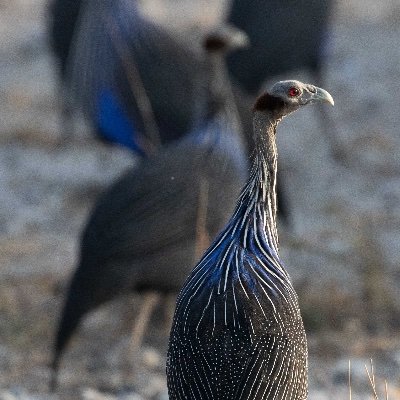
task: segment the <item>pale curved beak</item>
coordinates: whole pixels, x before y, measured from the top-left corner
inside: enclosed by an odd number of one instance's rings
[[[313,101],[324,102],[330,103],[333,107],[334,105],[334,101],[330,93],[323,89],[318,87],[315,87],[316,90],[315,93],[313,93],[311,98]]]

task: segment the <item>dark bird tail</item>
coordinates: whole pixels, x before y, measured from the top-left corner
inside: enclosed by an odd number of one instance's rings
[[[52,393],[56,392],[56,391],[58,387],[58,376],[59,366],[60,356],[60,352],[55,351],[53,357],[53,359],[50,365],[50,377],[49,388],[49,392]]]
[[[58,382],[58,374],[61,358],[68,343],[81,318],[85,313],[85,311],[77,305],[70,293],[69,294],[63,310],[57,331],[53,352],[53,358],[50,365],[51,373],[49,388],[50,392],[54,392],[57,390]]]
[[[93,289],[94,284],[91,279],[89,280],[79,272],[82,267],[78,267],[76,272],[72,279],[61,315],[60,321],[57,329],[53,351],[53,358],[50,365],[51,371],[51,377],[49,385],[49,389],[52,393],[57,389],[58,383],[58,373],[61,359],[65,349],[83,316],[97,305],[102,303],[102,301],[95,302],[94,300],[99,300],[98,298],[94,299],[91,295],[87,294]]]

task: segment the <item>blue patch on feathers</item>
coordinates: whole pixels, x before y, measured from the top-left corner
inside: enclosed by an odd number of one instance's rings
[[[97,121],[100,132],[105,139],[109,141],[126,147],[138,154],[145,157],[145,153],[138,143],[138,133],[134,124],[128,117],[122,106],[110,89],[103,89],[98,96],[98,108]]]

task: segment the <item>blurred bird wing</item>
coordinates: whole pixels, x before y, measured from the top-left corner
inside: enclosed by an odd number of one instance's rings
[[[161,140],[159,136],[164,125],[173,132],[176,124],[182,130],[187,128],[190,123],[194,86],[193,74],[198,68],[198,56],[186,46],[160,26],[142,17],[137,9],[136,2],[102,0],[101,2],[90,0],[82,11],[70,61],[70,75],[73,94],[87,115],[95,120],[99,105],[99,97],[104,90],[109,90],[117,96],[125,111],[136,124],[141,134],[146,135],[152,146],[157,146]]]
[[[128,172],[100,198],[91,217],[83,237],[83,248],[89,244],[96,247],[96,252],[99,259],[108,260],[114,257],[130,257],[131,260],[153,256],[181,243],[187,244],[193,236],[193,223],[196,213],[196,189],[193,185],[196,175],[189,183],[183,171],[178,169],[180,162],[174,163],[172,159],[166,156],[155,162],[154,160],[144,161],[138,168]],[[92,237],[92,233],[96,233],[96,237]]]

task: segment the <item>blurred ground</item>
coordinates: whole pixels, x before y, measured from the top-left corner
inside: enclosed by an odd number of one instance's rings
[[[353,399],[364,398],[370,386],[363,365],[373,358],[378,385],[388,379],[390,399],[400,398],[400,324],[399,290],[400,286],[400,108],[398,99],[400,67],[400,4],[395,0],[340,0],[335,11],[326,66],[326,87],[337,102],[332,115],[333,124],[320,118],[318,111],[307,109],[285,121],[280,128],[279,146],[285,189],[293,211],[292,230],[281,228],[282,254],[299,292],[305,321],[310,331],[310,400],[348,399],[347,388],[348,359],[352,359],[353,381]],[[46,394],[49,375],[48,365],[54,329],[66,284],[75,263],[79,235],[88,212],[98,193],[134,161],[124,150],[100,145],[83,126],[68,144],[60,145],[60,123],[56,72],[47,46],[45,0],[0,0],[0,354],[0,399],[167,399],[164,370],[166,341],[161,313],[155,317],[144,346],[134,361],[134,373],[128,373],[127,349],[131,324],[140,303],[139,297],[125,298],[106,306],[87,319],[73,341],[63,361],[60,392],[54,396]],[[189,0],[169,1],[177,12],[170,12],[157,0],[146,2],[147,13],[173,23],[192,13]],[[325,136],[333,130],[337,130],[343,150],[341,163],[332,160]],[[218,3],[202,14],[202,23],[219,14]],[[198,10],[205,8],[207,1],[196,2]],[[308,79],[300,72],[292,78]]]

